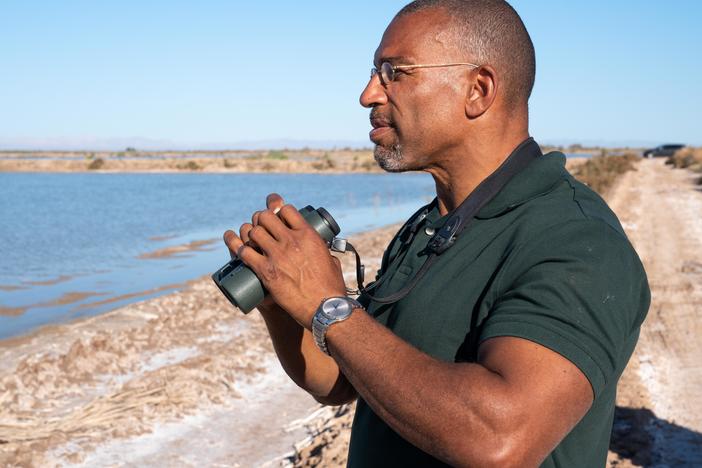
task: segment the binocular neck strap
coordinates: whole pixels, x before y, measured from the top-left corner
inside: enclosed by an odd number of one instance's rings
[[[452,246],[459,235],[469,227],[474,218],[483,207],[496,196],[513,177],[524,169],[534,160],[542,155],[540,148],[533,138],[528,138],[518,146],[502,164],[489,176],[480,183],[476,188],[449,216],[444,224],[429,241],[427,248],[429,254],[419,270],[408,284],[397,292],[385,297],[378,297],[369,293],[383,283],[384,277],[366,287],[363,286],[364,270],[359,254],[351,244],[347,243],[345,250],[353,252],[356,257],[358,290],[375,302],[386,304],[397,302],[409,294],[427,272],[438,256],[442,254]],[[413,221],[414,231],[419,223]],[[423,217],[418,221],[423,221],[426,216],[422,211]]]

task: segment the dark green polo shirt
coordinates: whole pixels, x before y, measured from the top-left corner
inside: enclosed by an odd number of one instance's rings
[[[447,252],[441,255],[411,293],[395,304],[386,305],[370,302],[367,311],[401,338],[427,354],[448,362],[474,362],[480,342],[496,336],[514,336],[528,339],[556,351],[574,363],[590,381],[596,398],[590,410],[541,465],[547,467],[592,467],[605,465],[613,419],[617,382],[634,348],[651,299],[644,269],[615,215],[598,195],[572,177],[565,168],[565,156],[556,152],[541,156],[513,178],[478,214],[473,223]],[[443,464],[402,439],[359,398],[352,431],[349,467],[432,466]],[[381,271],[388,277],[374,294],[383,297],[397,291],[411,280],[426,258],[424,251],[432,230],[439,228],[447,217],[440,217],[434,202],[425,224],[407,247],[400,242],[404,229],[400,231],[387,249]],[[393,356],[379,349],[378,357],[392,362]],[[470,393],[470,386],[454,391]]]

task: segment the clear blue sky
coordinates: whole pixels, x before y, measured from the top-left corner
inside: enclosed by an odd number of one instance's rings
[[[373,53],[386,25],[404,1],[199,1],[93,1],[10,0],[0,3],[0,141],[43,139],[99,139],[137,137],[178,142],[211,143],[277,139],[367,141],[368,112],[359,106],[358,97],[367,80]],[[537,52],[537,83],[531,101],[531,132],[539,141],[678,142],[702,145],[701,34],[702,2],[695,0],[542,1],[513,0],[531,35]]]

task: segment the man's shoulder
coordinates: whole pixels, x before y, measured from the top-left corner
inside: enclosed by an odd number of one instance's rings
[[[512,233],[510,243],[505,252],[505,262],[501,272],[502,277],[514,279],[544,262],[553,263],[554,272],[561,268],[565,270],[577,264],[577,268],[590,270],[594,274],[605,274],[613,278],[612,286],[620,285],[626,287],[633,282],[646,284],[646,274],[638,255],[626,235],[616,215],[599,195],[564,170],[564,175],[551,191],[525,203],[512,213]]]
[[[576,179],[564,169],[562,177],[551,191],[533,199],[521,206],[518,215],[521,221],[529,231],[535,232],[539,238],[542,233],[553,230],[567,229],[568,224],[575,223],[581,226],[608,226],[614,236],[626,239],[626,235],[617,216],[611,209],[603,198],[586,185]]]

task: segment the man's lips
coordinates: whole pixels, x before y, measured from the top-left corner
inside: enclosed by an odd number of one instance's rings
[[[371,116],[370,120],[373,130],[370,131],[369,136],[374,143],[379,144],[379,140],[389,133],[394,130],[391,123],[388,119],[382,117],[376,116]]]
[[[380,140],[386,135],[394,130],[392,127],[378,127],[370,131],[369,136],[372,141],[377,144],[380,144]]]

